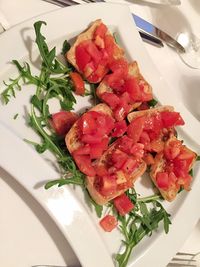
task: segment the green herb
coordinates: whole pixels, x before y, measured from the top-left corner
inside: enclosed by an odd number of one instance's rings
[[[157,105],[158,101],[154,99],[151,100],[147,102],[150,108],[151,107],[155,107]]]
[[[67,40],[65,40],[63,44],[62,51],[63,56],[64,55],[68,52],[71,47],[71,46]]]
[[[196,159],[196,161],[200,161],[200,156],[198,155]]]
[[[160,195],[155,195],[148,197],[139,199],[136,193],[133,189],[127,190],[127,194],[133,203],[134,203],[135,207],[127,216],[120,216],[118,217],[120,224],[120,230],[124,237],[123,243],[124,245],[124,252],[116,255],[116,259],[120,267],[124,267],[128,264],[129,257],[134,247],[146,236],[150,236],[154,230],[155,230],[159,227],[159,223],[163,220],[164,229],[166,233],[168,233],[171,222],[169,218],[170,216],[165,210],[161,204],[157,199],[160,199]]]

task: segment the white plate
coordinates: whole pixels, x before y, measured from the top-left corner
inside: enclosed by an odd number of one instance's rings
[[[29,98],[33,91],[32,87],[28,86],[17,94],[17,98],[12,100],[7,106],[0,107],[1,121],[0,138],[1,142],[0,165],[21,183],[41,204],[56,222],[76,253],[82,265],[87,267],[112,266],[112,254],[118,252],[121,237],[116,230],[108,234],[103,232],[98,225],[98,220],[83,201],[83,193],[79,190],[74,191],[71,187],[53,188],[45,192],[42,186],[46,180],[58,178],[58,174],[44,159],[52,156],[48,153],[41,157],[20,139],[26,138],[32,140],[38,138],[31,129],[27,127],[24,117],[28,115],[25,107],[29,102]],[[69,7],[36,18],[17,26],[0,36],[1,50],[5,52],[1,55],[0,68],[0,78],[7,81],[9,77],[16,77],[16,70],[8,63],[13,59],[29,62],[33,70],[37,73],[37,61],[38,53],[36,47],[31,41],[35,39],[33,25],[36,20],[45,20],[48,26],[41,28],[50,46],[55,45],[60,49],[64,40],[72,38],[87,27],[90,22],[100,17],[112,30],[116,32],[121,45],[125,50],[129,60],[137,60],[144,76],[152,85],[155,97],[159,98],[160,104],[170,104],[180,111],[186,122],[180,133],[186,144],[199,153],[199,141],[200,124],[178,99],[174,98],[173,93],[166,85],[144,48],[127,6],[115,4],[104,4],[103,3]],[[200,181],[196,179],[199,169],[196,165],[192,191],[188,194],[182,192],[173,204],[166,203],[166,208],[172,215],[172,224],[168,235],[164,234],[162,228],[150,238],[144,239],[133,252],[128,266],[145,267],[149,265],[159,267],[165,266],[193,227],[199,218],[198,207],[199,196],[198,191]],[[136,184],[138,192],[145,195],[151,193],[151,189],[143,186],[140,179]],[[78,109],[89,104],[87,100],[81,98],[76,108]],[[13,121],[13,116],[18,113],[18,118]],[[7,48],[9,43],[9,51]]]

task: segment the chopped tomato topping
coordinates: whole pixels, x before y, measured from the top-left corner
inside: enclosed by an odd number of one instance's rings
[[[91,159],[95,159],[100,158],[104,151],[107,149],[108,145],[109,139],[108,137],[104,137],[100,143],[98,143],[90,144],[90,157]]]
[[[109,174],[108,171],[104,165],[96,165],[95,168],[97,176],[107,176]]]
[[[84,82],[80,74],[76,72],[71,72],[70,74],[70,78],[72,79],[75,89],[75,93],[78,95],[84,95],[85,91],[85,87]]]
[[[77,155],[74,151],[73,156],[75,161],[77,165],[80,170],[80,171],[89,176],[95,176],[96,173],[94,168],[91,163],[90,156],[88,155]]]
[[[105,92],[100,96],[101,98],[101,99],[113,109],[115,109],[119,103],[120,101],[119,97],[115,94],[113,93]]]
[[[135,143],[138,142],[142,133],[144,126],[145,121],[145,117],[143,116],[139,117],[135,118],[137,119],[132,120],[127,129],[127,133],[128,137],[132,139],[134,144]]]
[[[76,154],[77,155],[90,155],[90,147],[87,143],[86,145],[81,146],[73,152]]]
[[[154,156],[153,158],[152,154],[148,153],[146,153],[143,158],[143,159],[147,165],[151,165],[155,163]]]
[[[94,33],[94,39],[97,35],[98,36],[102,38],[104,38],[105,35],[107,31],[107,28],[105,24],[101,23],[96,29]]]
[[[116,229],[116,227],[118,223],[116,217],[115,217],[112,215],[107,215],[102,219],[101,219],[99,223],[100,225],[104,230],[104,231],[109,232],[111,232],[115,227]]]
[[[180,154],[182,145],[181,141],[177,140],[172,140],[174,141],[167,142],[165,145],[164,149],[164,153],[165,157],[169,160],[173,160],[174,159]]]
[[[130,78],[125,81],[124,88],[129,94],[131,98],[134,102],[136,101],[140,101],[141,99],[141,94],[139,85],[137,81],[134,77],[132,77]]]
[[[94,117],[93,117],[91,112],[88,112],[84,114],[83,115],[80,119],[79,124],[80,129],[83,134],[92,134],[96,129],[96,123]]]
[[[83,72],[87,64],[91,61],[91,57],[87,51],[86,50],[84,46],[80,44],[81,45],[76,46],[75,53],[76,63],[79,69],[79,70]]]
[[[117,149],[115,150],[114,150],[111,156],[111,161],[114,167],[118,169],[122,169],[121,168],[128,158],[128,155],[127,154],[123,152],[118,149]]]
[[[116,192],[117,188],[116,178],[115,175],[105,175],[107,176],[102,176],[95,178],[98,180],[95,182],[95,186],[96,186],[98,191],[104,196],[109,196]]]
[[[156,180],[157,184],[160,189],[167,190],[169,187],[169,177],[167,172],[158,172],[156,175]]]
[[[67,133],[78,118],[78,115],[76,113],[68,111],[59,111],[61,112],[54,113],[50,121],[51,126],[52,126],[58,135],[62,136],[66,134]]]
[[[137,165],[137,161],[134,159],[130,157],[125,161],[125,162],[122,167],[122,170],[127,173],[130,174],[136,169]]]
[[[135,145],[134,143],[130,150],[130,153],[136,157],[137,158],[141,159],[144,155],[144,145],[141,143],[136,143]]]
[[[120,215],[125,216],[127,214],[132,210],[133,210],[134,206],[134,205],[131,201],[126,194],[123,194],[119,196],[114,199],[113,202],[115,207],[119,213]]]
[[[112,135],[112,137],[119,137],[123,135],[126,131],[127,129],[127,125],[125,120],[120,121],[115,123]]]
[[[126,135],[125,134],[122,138],[118,139],[118,146],[120,150],[124,152],[129,154],[130,152],[130,150],[133,144],[133,140]]]
[[[168,128],[171,127],[177,126],[180,125],[184,125],[185,123],[183,119],[180,114],[181,113],[176,112],[172,112],[166,111],[167,112],[162,112],[161,115],[164,127]]]

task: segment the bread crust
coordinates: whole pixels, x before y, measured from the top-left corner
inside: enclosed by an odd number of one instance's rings
[[[150,174],[150,176],[153,182],[160,192],[164,199],[170,202],[174,200],[179,191],[179,187],[178,189],[175,183],[170,183],[169,189],[165,190],[158,188],[156,180],[156,176],[158,172],[160,172],[164,171],[165,167],[165,166],[167,163],[167,161],[165,157],[163,152],[161,152],[156,155],[154,163],[151,167]],[[184,149],[193,154],[194,157],[189,167],[189,169],[190,171],[195,161],[197,156],[195,152],[194,152],[184,145],[183,144]],[[170,142],[174,140],[177,140],[175,136],[172,135],[168,141],[166,142]]]
[[[149,109],[140,111],[135,111],[128,114],[127,118],[129,122],[130,122],[138,117],[144,116],[148,115],[146,116],[152,116],[154,114],[166,111],[174,111],[174,107],[170,106],[166,105],[168,106],[161,106],[154,108]]]
[[[124,193],[130,186],[118,191],[108,196],[105,196],[101,195],[95,187],[95,177],[86,176],[86,186],[89,192],[89,193],[96,203],[100,205],[104,205],[105,204],[116,197]],[[132,172],[132,174],[130,174],[129,179],[130,180],[132,185],[133,185],[137,178],[141,176],[145,172],[146,168],[146,164],[142,159],[137,169]],[[115,141],[95,164],[99,166],[105,166],[107,162],[108,155],[112,153],[117,147],[119,142]]]

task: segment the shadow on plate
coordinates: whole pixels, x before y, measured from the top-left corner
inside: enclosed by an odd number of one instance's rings
[[[78,262],[79,262],[76,256],[68,242],[64,237],[61,232],[51,218],[47,213],[35,199],[9,174],[4,170],[5,169],[0,168],[1,178],[26,204],[32,211],[44,227],[53,241],[63,258],[67,266],[68,265],[74,265],[74,264],[78,267]]]

